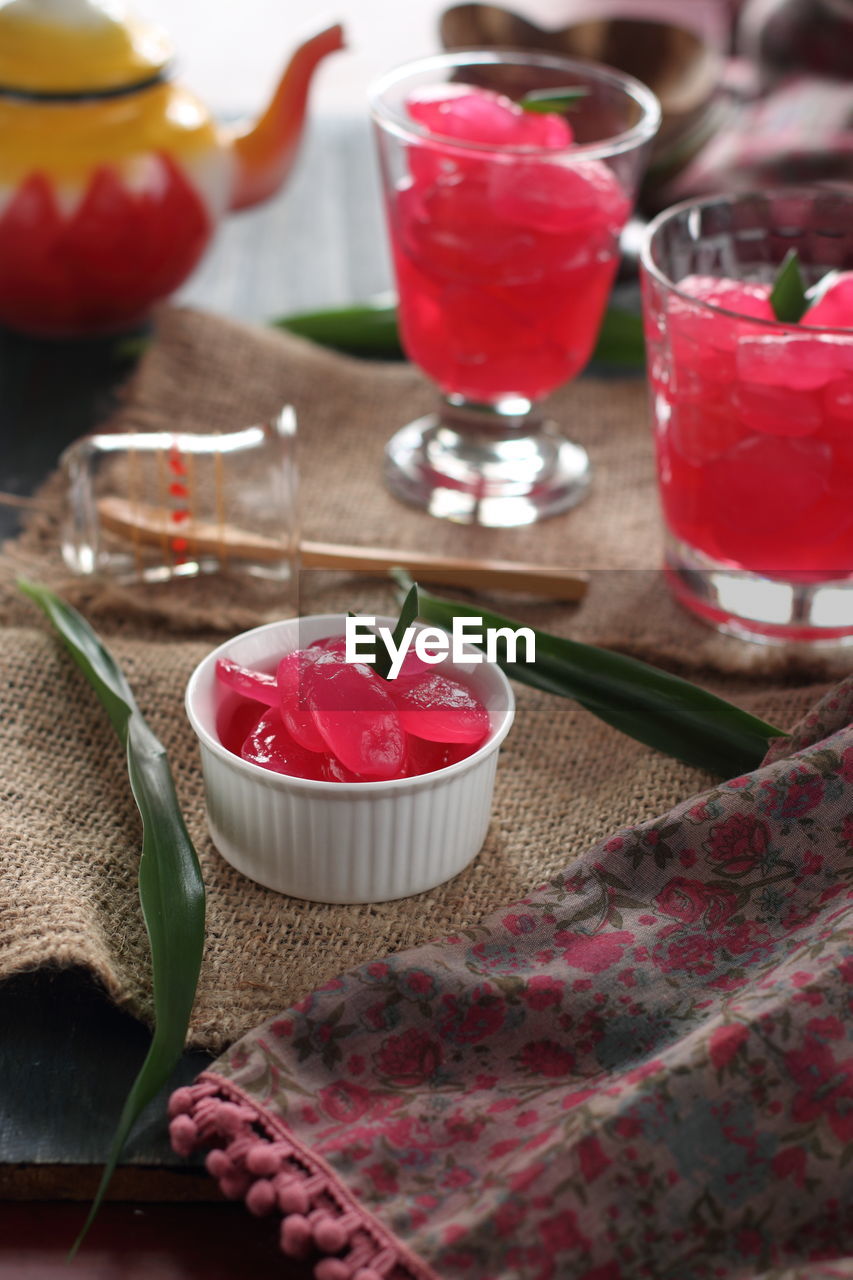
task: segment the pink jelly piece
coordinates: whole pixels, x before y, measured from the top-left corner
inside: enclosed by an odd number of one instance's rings
[[[432,672],[419,677],[389,682],[391,695],[397,707],[401,723],[406,732],[417,737],[440,743],[478,743],[488,734],[490,723],[487,710],[463,684],[438,672]]]
[[[334,755],[326,753],[324,757],[325,780],[342,783],[377,781],[377,778],[358,774],[349,769]]]
[[[807,330],[793,331],[786,329],[778,334],[743,336],[738,344],[736,365],[738,377],[745,381],[793,391],[817,391],[846,372],[853,372],[853,342],[834,335],[811,333]]]
[[[398,674],[399,678],[404,678],[435,670],[435,665],[424,662],[412,646],[405,654]],[[343,657],[346,652],[346,640],[344,635],[334,635],[312,642],[308,649],[318,649]]]
[[[716,500],[716,535],[719,550],[724,556],[759,569],[772,567],[769,557],[775,554],[783,559],[790,554],[782,534],[793,522],[809,514],[825,498],[832,472],[832,452],[828,445],[817,440],[755,435],[706,468],[706,480]]]
[[[216,676],[220,683],[244,696],[269,706],[275,706],[280,699],[275,675],[246,668],[228,658],[218,658],[215,667]]]
[[[408,777],[421,775],[445,768],[466,758],[477,750],[477,743],[444,743],[427,740],[407,733],[406,744],[406,756],[399,776]]]
[[[535,399],[570,378],[587,359],[608,294],[616,262],[615,240],[604,220],[588,237],[575,229],[562,236],[497,216],[491,184],[467,179],[454,186],[441,183],[401,192],[397,270],[400,276],[401,324],[412,355],[445,390],[469,394],[473,399],[490,400],[512,391]],[[552,217],[546,204],[531,197],[531,213],[546,220]],[[518,213],[516,197],[502,176],[502,195]],[[575,214],[567,208],[558,212],[570,223]]]
[[[613,248],[607,237],[621,231],[630,212],[630,203],[615,175],[604,162],[586,159],[567,164],[550,162],[526,163],[521,172],[515,167],[503,166],[494,173],[489,189],[492,215],[525,228],[552,234],[584,237],[584,253],[592,256],[599,246],[586,238],[600,233],[604,250]]]
[[[508,97],[487,89],[458,84],[418,90],[407,99],[407,110],[412,118],[436,135],[489,146],[523,146],[561,149],[570,145],[573,139],[571,128],[562,117],[554,113],[537,114],[525,111]]]
[[[436,668],[436,664],[425,662],[417,653],[414,648],[410,648],[405,655],[401,665],[396,680],[405,680],[433,673]],[[394,683],[392,682],[390,688],[393,698],[393,691]]]
[[[669,327],[672,347],[672,361],[679,383],[686,373],[692,380],[703,384],[700,399],[717,400],[727,393],[735,376],[735,359],[739,341],[747,335],[766,336],[768,329],[758,321],[772,321],[774,317],[769,301],[770,286],[708,276],[690,275],[678,282],[679,294],[673,294],[668,298]],[[737,313],[730,315],[712,310],[703,303]]]
[[[523,111],[525,142],[532,146],[557,150],[571,146],[574,140],[573,131],[568,121],[561,115],[554,113],[533,113]]]
[[[393,777],[400,771],[405,755],[405,736],[394,704],[382,681],[365,664],[346,664],[336,653],[328,653],[306,668],[303,676],[306,703],[327,749],[348,769],[357,774],[376,779]]]
[[[823,399],[825,410],[830,420],[841,423],[845,427],[853,431],[853,376],[835,380],[828,384],[823,393]]]
[[[326,651],[320,649],[296,650],[286,655],[279,663],[276,674],[279,698],[278,709],[289,733],[301,747],[313,752],[322,753],[326,751],[326,743],[317,728],[305,700],[305,673]]]
[[[399,295],[401,335],[409,355],[443,391],[489,403],[511,394],[537,400],[577,374],[589,358],[617,264],[617,238],[630,206],[615,174],[602,163],[574,153],[569,145],[571,130],[562,118],[529,113],[499,94],[469,86],[450,85],[421,91],[408,103],[414,117],[432,133],[431,141],[408,148],[408,172],[398,185],[394,198],[393,245]]]
[[[291,776],[317,780],[327,780],[326,757],[315,752],[307,750],[296,741],[287,730],[279,713],[272,708],[263,714],[257,724],[247,735],[240,753],[242,758],[269,770]]]
[[[216,733],[222,745],[234,754],[240,757],[243,743],[250,732],[254,729],[264,712],[257,701],[247,699],[234,692],[229,692],[218,709],[216,717]]]
[[[677,286],[681,292],[717,307],[744,316],[772,321],[776,318],[769,300],[772,287],[768,284],[744,281],[729,278],[698,275],[693,274],[680,279]]]
[[[755,432],[771,435],[796,437],[812,435],[819,430],[823,421],[823,410],[818,392],[743,382],[735,384],[731,403],[743,424]]]
[[[433,283],[445,290],[455,284],[481,288],[535,278],[542,270],[542,251],[522,227],[494,219],[489,182],[469,175],[457,182],[424,183],[399,192],[401,264],[415,270],[422,284]]]
[[[836,280],[830,285],[816,303],[806,311],[800,322],[801,326],[810,326],[840,328],[853,330],[853,272],[849,271],[840,273]]]
[[[319,649],[330,652],[345,653],[346,647],[346,639],[344,635],[340,634],[337,634],[321,638],[312,642],[308,647],[310,649]]]
[[[715,401],[710,395],[701,400],[685,397],[676,398],[671,407],[671,415],[668,426],[668,434],[671,445],[685,461],[693,465],[700,466],[722,455],[748,436],[749,432],[728,404]]]

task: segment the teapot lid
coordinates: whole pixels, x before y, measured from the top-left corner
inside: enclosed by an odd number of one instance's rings
[[[163,30],[129,15],[121,0],[0,0],[0,92],[39,97],[109,94],[140,86],[161,76],[172,55],[172,46]]]

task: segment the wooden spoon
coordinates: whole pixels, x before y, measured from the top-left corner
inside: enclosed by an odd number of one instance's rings
[[[502,561],[443,557],[411,550],[348,546],[339,544],[304,541],[291,545],[242,530],[232,525],[185,522],[176,527],[166,509],[115,497],[104,497],[96,503],[102,527],[137,544],[162,547],[167,552],[171,538],[180,537],[185,543],[186,554],[215,554],[220,560],[245,559],[269,563],[291,555],[303,567],[348,570],[383,576],[392,568],[400,567],[422,582],[473,590],[526,592],[550,600],[579,601],[588,589],[589,575],[556,567]]]

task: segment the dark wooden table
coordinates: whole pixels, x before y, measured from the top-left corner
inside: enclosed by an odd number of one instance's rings
[[[228,1203],[202,1204],[133,1203],[129,1202],[105,1204],[86,1242],[72,1264],[67,1261],[68,1248],[80,1227],[85,1207],[61,1202],[21,1203],[0,1202],[0,1280],[250,1280],[313,1280],[313,1268],[287,1261],[279,1252],[274,1222],[253,1220],[242,1205]]]

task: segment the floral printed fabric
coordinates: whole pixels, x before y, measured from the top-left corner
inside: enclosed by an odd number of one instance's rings
[[[852,679],[832,693],[760,769],[684,802],[665,816],[608,838],[546,886],[466,934],[361,967],[330,983],[235,1045],[196,1088],[175,1099],[177,1145],[186,1150],[199,1140],[224,1144],[228,1125],[197,1125],[200,1095],[237,1100],[257,1137],[295,1140],[303,1177],[324,1187],[332,1214],[373,1233],[376,1252],[367,1269],[343,1234],[310,1237],[312,1201],[296,1246],[286,1248],[314,1259],[318,1278],[439,1276],[444,1280],[568,1280],[853,1275],[853,726]],[[254,1182],[235,1143],[224,1186],[235,1195]],[[254,1191],[250,1209],[276,1212],[275,1197]]]

